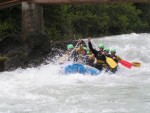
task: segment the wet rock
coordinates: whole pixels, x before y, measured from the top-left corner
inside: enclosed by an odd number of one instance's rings
[[[36,33],[33,33],[28,36],[26,41],[24,43],[21,39],[21,35],[10,35],[10,36],[3,39],[1,38],[3,40],[0,40],[0,56],[6,56],[7,58],[4,63],[1,60],[0,65],[0,71],[13,70],[19,67],[21,68],[34,67],[38,66],[43,63],[48,63],[45,61],[53,61],[53,58],[56,56],[61,56],[66,50],[67,44],[73,43],[74,47],[77,43],[77,41],[70,40],[64,41],[54,41],[56,42],[50,41],[49,42],[48,37],[46,34],[42,33],[34,32]]]
[[[29,52],[29,56],[31,57],[35,57],[33,58],[40,56],[46,55],[47,54],[51,51],[50,44],[48,38],[49,37],[45,34],[41,33],[33,33],[29,35],[27,42],[28,47],[29,51],[27,52]]]
[[[0,51],[0,55],[8,57],[8,59],[4,62],[0,64],[1,68],[1,71],[8,70],[13,70],[19,67],[24,68],[30,67],[33,66],[39,66],[44,60],[50,52],[51,50],[51,46],[48,40],[48,38],[46,34],[40,33],[34,33],[30,34],[26,41],[27,42],[22,42],[21,37],[22,36],[18,36],[12,35],[10,37],[6,37],[6,38],[0,41],[0,47],[1,45]]]
[[[5,61],[9,58],[5,57],[0,57],[0,72],[4,71],[5,66],[4,65]]]
[[[22,46],[21,39],[20,37],[22,36],[16,35],[10,35],[6,37],[2,39],[3,38],[0,38],[1,39],[3,40],[0,40],[0,54],[5,54],[13,50],[17,49],[17,48]]]

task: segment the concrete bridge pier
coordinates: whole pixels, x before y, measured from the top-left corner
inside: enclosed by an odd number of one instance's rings
[[[27,40],[28,36],[32,33],[37,33],[35,32],[39,33],[44,32],[44,28],[43,13],[43,9],[42,5],[33,3],[23,2],[22,3],[22,27],[23,39],[24,41]]]

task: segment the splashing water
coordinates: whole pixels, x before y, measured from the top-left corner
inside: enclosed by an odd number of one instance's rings
[[[109,47],[113,47],[117,49],[117,54],[125,60],[130,61],[137,61],[142,63],[142,66],[139,68],[128,69],[119,64],[119,71],[115,74],[110,75],[106,73],[95,76],[76,74],[65,75],[60,73],[61,65],[56,65],[50,64],[46,65],[42,65],[37,68],[19,69],[9,72],[4,72],[0,73],[0,113],[149,113],[150,109],[150,69],[149,71],[150,63],[150,38],[150,34],[132,34],[106,37],[104,38],[92,39],[96,43],[102,42]]]

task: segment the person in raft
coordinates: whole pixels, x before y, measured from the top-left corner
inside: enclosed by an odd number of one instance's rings
[[[91,43],[91,39],[89,36],[88,41],[88,45],[90,50],[94,55],[97,60],[96,65],[95,63],[95,68],[99,69],[100,70],[101,70],[105,67],[106,63],[106,59],[105,54],[103,50],[104,50],[104,44],[100,43],[98,46],[99,50],[97,50],[93,49],[93,47]]]
[[[120,57],[116,55],[116,49],[112,48],[111,50],[110,48],[110,57],[118,64],[120,60],[122,60],[122,58],[120,58]],[[110,71],[114,73],[117,71],[117,67],[113,69],[110,68]]]

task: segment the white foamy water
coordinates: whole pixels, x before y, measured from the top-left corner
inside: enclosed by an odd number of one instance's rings
[[[59,65],[47,64],[49,65],[42,65],[37,68],[31,68],[23,70],[22,69],[18,69],[14,71],[0,73],[0,113],[149,113],[150,111],[150,54],[150,34],[131,34],[127,35],[123,35],[107,37],[102,39],[94,39],[93,41],[97,43],[102,42],[109,47],[113,47],[117,49],[117,54],[125,60],[130,61],[137,61],[142,63],[142,66],[140,68],[136,68],[128,69],[119,64],[120,70],[115,74],[110,75],[105,73],[98,76],[83,75],[79,74],[66,75],[59,73],[61,66]]]

